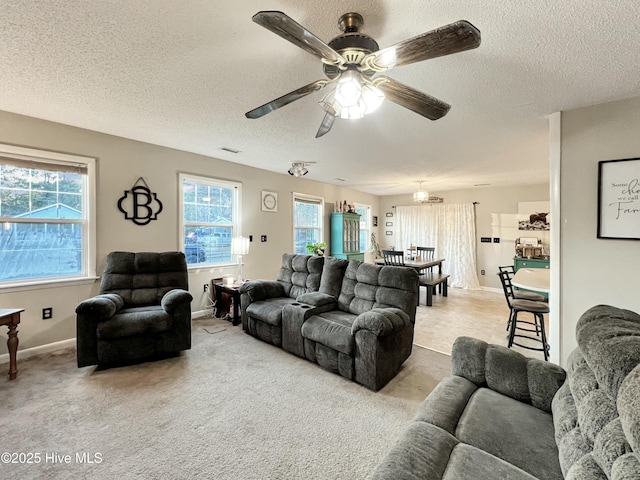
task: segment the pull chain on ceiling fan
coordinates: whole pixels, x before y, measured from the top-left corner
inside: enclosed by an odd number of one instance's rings
[[[333,39],[327,44],[282,12],[276,11],[261,11],[252,17],[253,21],[320,59],[328,80],[323,79],[310,83],[246,113],[246,117],[252,119],[259,118],[294,101],[320,90],[331,84],[336,86],[318,102],[326,113],[315,138],[320,137],[329,132],[336,118],[351,119],[361,118],[377,109],[386,99],[429,119],[436,120],[444,116],[450,110],[450,105],[383,75],[373,76],[392,68],[477,48],[481,43],[480,31],[467,21],[461,20],[417,36],[380,50],[375,40],[359,31],[363,24],[363,16],[354,12],[344,14],[339,21],[339,26],[344,33]]]

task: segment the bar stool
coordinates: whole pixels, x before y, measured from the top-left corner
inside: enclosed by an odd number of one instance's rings
[[[538,293],[524,290],[518,290],[512,288],[513,294],[513,298],[518,299],[547,302],[547,300],[545,296]],[[507,272],[509,275],[509,282],[515,273],[515,269],[513,265],[509,265],[507,266],[498,266],[500,272]]]
[[[507,328],[509,332],[508,337],[508,347],[511,348],[513,344],[530,350],[543,351],[545,361],[548,361],[549,351],[549,346],[547,340],[544,321],[544,314],[550,312],[547,302],[536,301],[514,298],[513,291],[513,287],[511,283],[509,273],[505,271],[498,272],[500,278],[508,305],[510,309],[510,314]],[[521,343],[515,340],[520,338],[541,343],[541,347],[539,348]],[[518,319],[518,314],[523,312],[530,313],[534,316],[533,322]],[[520,334],[517,332],[523,332],[536,333],[535,337],[524,334]],[[530,325],[534,327],[533,329],[522,326],[522,324]]]

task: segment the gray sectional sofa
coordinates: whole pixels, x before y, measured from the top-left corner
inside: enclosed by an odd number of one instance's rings
[[[377,391],[396,375],[402,364],[411,355],[416,310],[419,292],[418,275],[413,269],[402,267],[378,266],[364,263],[360,261],[304,255],[284,254],[276,281],[256,280],[244,284],[240,287],[243,329],[248,333],[298,356],[316,363],[323,368]]]
[[[576,330],[578,348],[571,354],[566,371],[557,365],[525,357],[514,351],[467,337],[456,339],[452,354],[452,375],[444,379],[424,401],[408,428],[370,477],[374,479],[443,479],[448,480],[507,479],[627,480],[640,479],[640,315],[630,311],[599,304],[581,315]]]

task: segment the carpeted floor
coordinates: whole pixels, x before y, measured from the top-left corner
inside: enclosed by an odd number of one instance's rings
[[[400,373],[377,394],[250,336],[226,321],[205,318],[193,321],[193,348],[177,357],[120,368],[97,370],[93,367],[76,368],[74,349],[20,361],[17,380],[0,379],[0,396],[3,408],[0,431],[2,452],[27,454],[12,456],[18,463],[6,463],[6,455],[0,459],[0,478],[123,479],[363,479],[371,472],[410,421],[423,399],[450,370],[448,356],[416,346]]]

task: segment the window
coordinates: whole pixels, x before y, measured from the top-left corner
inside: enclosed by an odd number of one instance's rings
[[[294,253],[299,254],[307,254],[306,244],[310,243],[318,243],[323,242],[323,209],[324,199],[321,197],[316,197],[293,193],[293,211],[294,219],[293,223],[294,233]]]
[[[180,247],[185,253],[188,265],[198,265],[227,264],[233,261],[231,245],[233,237],[239,235],[239,221],[241,184],[211,178],[180,174],[181,224],[181,243]]]
[[[8,286],[64,280],[95,276],[95,207],[94,203],[95,187],[95,159],[0,144],[0,286]]]
[[[360,214],[360,252],[366,252],[369,248],[370,244],[371,232],[371,206],[356,203],[355,206],[356,213]]]

